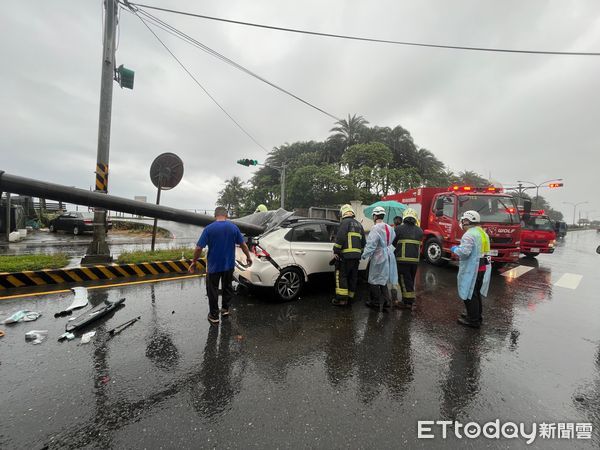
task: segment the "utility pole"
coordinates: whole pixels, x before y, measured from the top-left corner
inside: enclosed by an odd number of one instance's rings
[[[283,210],[284,209],[285,203],[285,191],[286,175],[285,171],[286,169],[286,165],[284,162],[281,167],[281,177],[280,181],[281,185],[281,193],[280,206]]]
[[[103,48],[100,101],[97,161],[95,173],[96,178],[95,182],[96,192],[107,193],[108,183],[110,138],[112,103],[113,83],[115,76],[115,41],[118,9],[117,0],[105,0],[105,24],[103,40]],[[111,262],[112,258],[106,240],[106,209],[95,208],[94,213],[93,239],[81,264],[91,264]]]

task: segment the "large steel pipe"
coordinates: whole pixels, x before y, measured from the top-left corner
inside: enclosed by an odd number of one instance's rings
[[[7,192],[81,205],[100,208],[181,223],[203,226],[210,224],[215,220],[212,216],[194,213],[165,206],[146,203],[115,196],[57,184],[51,183],[13,175],[0,171],[0,192]],[[249,235],[258,235],[265,231],[263,227],[246,223],[234,221],[241,231]]]

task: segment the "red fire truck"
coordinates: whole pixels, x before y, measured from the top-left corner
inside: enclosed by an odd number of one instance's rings
[[[468,186],[452,186],[448,188],[438,188],[428,187],[412,189],[406,192],[385,196],[383,200],[394,200],[407,205],[416,210],[420,217],[420,224],[424,231],[424,239],[423,252],[426,260],[435,265],[443,265],[453,258],[449,248],[458,244],[464,232],[459,225],[459,219],[464,212],[470,210],[478,211],[481,216],[482,225],[490,237],[492,261],[497,264],[517,261],[520,254],[520,216],[514,200],[500,188],[492,186],[483,188]]]
[[[521,234],[521,251],[527,257],[535,257],[541,253],[553,253],[555,249],[556,239],[556,234],[553,223],[546,214],[544,210],[533,210],[528,214],[520,210],[522,219]]]

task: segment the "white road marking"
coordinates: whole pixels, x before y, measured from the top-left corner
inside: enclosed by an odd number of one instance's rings
[[[555,286],[567,288],[572,289],[577,289],[583,277],[582,275],[569,273],[564,273],[554,284]]]
[[[510,279],[515,279],[534,269],[533,267],[520,265],[512,269],[506,271],[501,274],[501,275]]]

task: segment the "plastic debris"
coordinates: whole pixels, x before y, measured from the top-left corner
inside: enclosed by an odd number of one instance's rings
[[[25,334],[25,340],[27,341],[31,341],[32,344],[39,344],[44,341],[47,337],[48,333],[48,330],[33,330],[26,333]]]
[[[0,330],[0,338],[5,336],[5,332],[2,330]]]
[[[71,289],[74,292],[75,296],[70,306],[64,310],[59,312],[54,315],[54,317],[59,317],[68,315],[72,314],[73,310],[85,307],[88,303],[88,292],[87,288],[81,287],[76,287]]]
[[[66,332],[59,336],[58,341],[69,340],[73,340],[75,337],[74,333]]]
[[[109,331],[109,336],[113,336],[120,333],[122,331],[128,327],[132,325],[141,318],[141,316],[137,316],[139,317],[130,320],[110,330]]]
[[[81,340],[81,344],[85,344],[89,343],[96,333],[96,331],[90,331],[92,332],[85,333],[82,335]]]
[[[5,324],[15,323],[23,321],[24,322],[33,321],[40,317],[41,313],[33,311],[25,310],[21,310],[16,312],[2,322]]]

